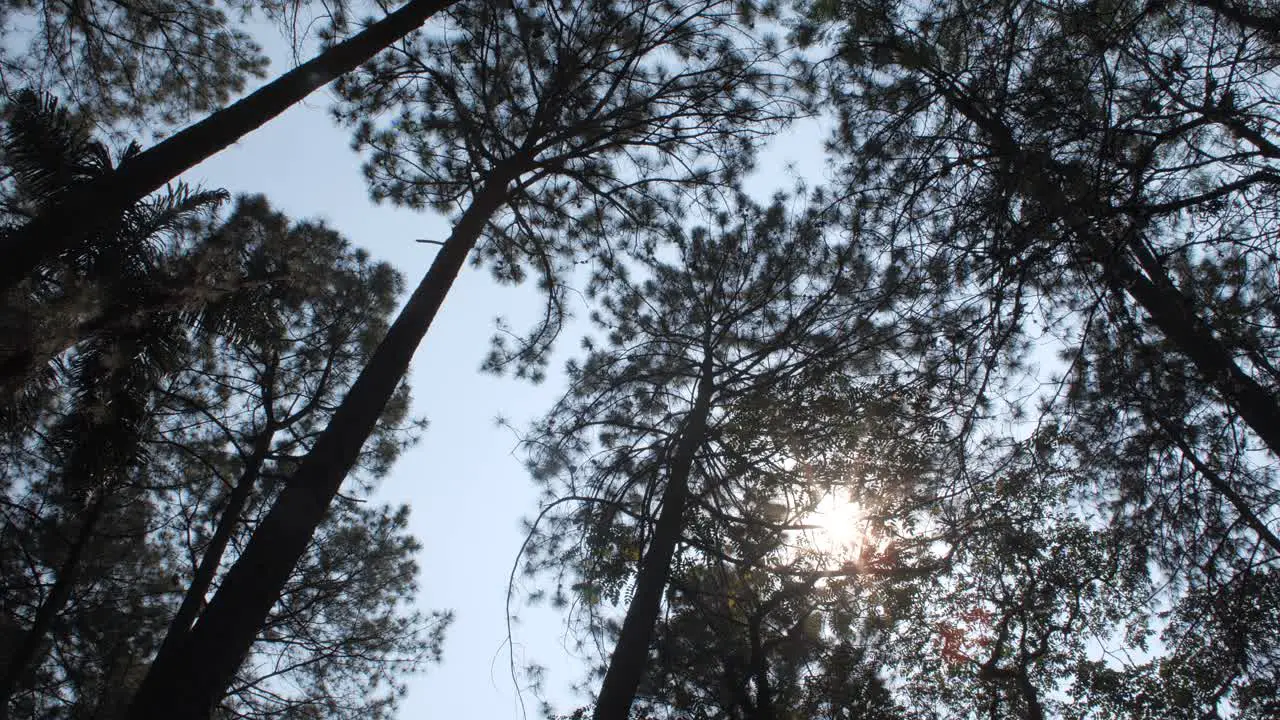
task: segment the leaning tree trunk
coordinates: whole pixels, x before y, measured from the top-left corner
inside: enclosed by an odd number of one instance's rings
[[[225,692],[345,478],[406,371],[415,352],[486,223],[505,201],[509,184],[518,174],[511,166],[492,173],[454,229],[449,238],[328,423],[230,569],[185,642],[156,657],[127,714],[131,719],[207,718]]]
[[[1166,278],[1158,268],[1148,268],[1145,276],[1120,250],[1108,248],[1101,239],[1094,237],[1090,250],[1093,260],[1131,296],[1135,299],[1161,333],[1189,359],[1203,378],[1241,417],[1276,456],[1280,458],[1280,406],[1274,393],[1240,368],[1230,350],[1214,333],[1210,325],[1192,309],[1183,293]]]
[[[354,69],[422,25],[429,17],[453,4],[456,0],[410,0],[407,4],[343,42],[337,44],[228,107],[214,113],[125,162],[114,172],[77,188],[3,240],[0,250],[6,260],[0,268],[0,295],[34,274],[40,265],[82,240],[97,226],[118,215],[138,201],[277,116],[319,88]]]
[[[919,52],[907,46],[895,47],[905,67],[921,72],[935,83],[950,106],[981,129],[1000,153],[1016,164],[1041,201],[1077,236],[1079,257],[1087,264],[1097,266],[1103,274],[1137,302],[1158,330],[1194,365],[1203,380],[1232,408],[1269,448],[1274,456],[1280,457],[1280,398],[1240,367],[1229,347],[1218,338],[1210,324],[1200,316],[1184,293],[1170,281],[1163,269],[1133,240],[1115,243],[1100,235],[1088,220],[1086,209],[1100,204],[1066,194],[1052,178],[1055,169],[1063,169],[1042,153],[1025,150],[999,118],[990,115],[957,90],[944,75],[929,67]],[[1072,178],[1072,185],[1087,185],[1087,178]]]
[[[630,603],[595,705],[593,720],[626,720],[645,671],[653,637],[676,546],[683,531],[685,510],[689,494],[689,481],[695,454],[704,441],[713,391],[712,358],[708,349],[703,361],[694,404],[685,423],[667,474],[667,482],[662,497],[662,506],[651,542],[640,567],[633,597]]]
[[[228,496],[226,504],[221,513],[214,533],[203,553],[179,608],[168,627],[157,657],[170,657],[187,637],[203,605],[236,526],[240,523],[243,513],[265,463],[275,431],[269,424],[258,436],[239,479]]]
[[[41,649],[56,620],[70,599],[78,578],[83,558],[105,509],[107,492],[101,488],[85,511],[75,538],[58,568],[53,586],[38,608],[31,625],[17,643],[0,679],[0,720],[8,719],[8,709],[13,695],[17,690],[23,677],[41,657]]]

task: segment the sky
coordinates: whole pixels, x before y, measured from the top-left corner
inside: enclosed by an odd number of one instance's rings
[[[414,397],[413,412],[431,422],[421,442],[404,454],[380,488],[374,500],[411,506],[411,532],[422,542],[419,606],[424,610],[452,609],[456,617],[447,634],[442,663],[408,679],[408,692],[399,714],[406,719],[482,718],[500,720],[522,716],[508,671],[505,606],[508,576],[523,536],[519,522],[537,510],[536,493],[521,462],[516,433],[494,422],[501,415],[518,430],[551,406],[560,392],[555,371],[540,385],[479,372],[498,315],[517,328],[526,327],[539,311],[539,297],[534,287],[514,288],[497,285],[484,271],[468,267],[463,271],[415,357],[410,377]],[[331,96],[321,91],[183,176],[188,183],[240,193],[263,193],[274,207],[295,219],[321,219],[379,260],[389,261],[404,274],[409,287],[416,285],[435,254],[435,246],[413,242],[416,238],[445,239],[450,229],[446,218],[431,212],[412,211],[371,203],[348,132],[336,126],[326,113]],[[549,611],[531,611],[515,629],[517,655],[547,667],[548,699],[564,713],[585,702],[567,689],[583,679],[584,664],[567,649],[564,620]],[[748,189],[759,198],[792,186],[797,175],[822,180],[821,141],[827,130],[818,123],[808,123],[777,138],[765,151]],[[257,36],[273,57],[270,77],[288,69],[291,56],[272,28],[263,27]],[[572,328],[561,341],[561,358],[577,346]],[[526,696],[529,717],[537,717],[537,699]]]

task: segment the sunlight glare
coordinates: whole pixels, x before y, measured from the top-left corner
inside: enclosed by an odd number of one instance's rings
[[[814,551],[838,559],[854,559],[863,544],[864,534],[862,509],[860,504],[840,497],[833,492],[826,495],[811,513],[801,519],[802,525],[811,526],[802,531],[803,542]]]

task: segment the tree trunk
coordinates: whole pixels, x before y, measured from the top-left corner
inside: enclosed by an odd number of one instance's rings
[[[1230,0],[1190,0],[1191,5],[1198,6],[1209,9],[1231,20],[1245,28],[1262,32],[1268,34],[1268,39],[1274,41],[1280,37],[1280,17],[1265,14],[1264,5],[1260,4],[1246,3],[1239,5]]]
[[[275,430],[268,425],[258,436],[244,470],[228,497],[213,535],[203,554],[182,602],[168,628],[156,657],[168,657],[185,641],[203,605],[231,538],[252,493],[266,459]]]
[[[1031,681],[1025,667],[1020,667],[1016,672],[1016,681],[1020,692],[1026,705],[1026,711],[1025,716],[1026,720],[1045,720],[1045,714],[1036,687]]]
[[[123,163],[115,172],[74,190],[9,236],[0,248],[6,260],[0,268],[0,295],[34,274],[40,265],[85,238],[89,232],[164,185],[277,116],[319,88],[354,69],[422,25],[432,15],[450,6],[456,0],[410,0],[407,4],[347,40],[337,44],[242,99],[171,136],[159,144]]]
[[[416,350],[487,222],[505,201],[509,183],[519,174],[511,167],[493,172],[458,224],[309,453],[305,457],[231,568],[185,642],[165,655],[157,655],[127,715],[132,719],[207,718],[223,695],[297,563],[407,369]]]
[[[1092,238],[1092,254],[1103,256],[1091,258],[1117,280],[1125,290],[1146,311],[1152,322],[1193,364],[1202,376],[1240,416],[1270,449],[1273,455],[1280,457],[1280,406],[1272,392],[1240,368],[1232,354],[1204,320],[1189,308],[1185,296],[1166,279],[1149,271],[1145,277],[1127,257],[1119,255],[1119,251],[1106,249],[1100,238]]]
[[[38,608],[31,626],[22,637],[4,669],[4,675],[0,682],[0,720],[8,717],[9,704],[23,677],[40,656],[40,648],[58,616],[66,606],[78,577],[84,553],[105,510],[107,493],[101,488],[86,510],[77,534],[59,568],[52,589]]]
[[[774,720],[773,699],[769,675],[769,664],[761,639],[760,627],[763,622],[763,616],[753,617],[749,622],[750,666],[750,673],[755,685],[755,699],[752,720]]]
[[[1142,307],[1158,330],[1193,363],[1201,376],[1250,427],[1275,455],[1280,458],[1280,403],[1275,394],[1239,367],[1228,346],[1215,335],[1211,326],[1195,311],[1187,297],[1135,242],[1113,243],[1098,234],[1087,216],[1109,214],[1110,207],[1094,198],[1069,194],[1052,178],[1053,170],[1068,170],[1043,153],[1024,150],[1000,120],[985,113],[924,61],[920,53],[908,47],[898,47],[904,66],[925,73],[937,86],[952,107],[984,131],[995,147],[1021,170],[1034,189],[1036,196],[1079,238],[1081,260],[1096,265]],[[1069,177],[1072,185],[1090,187],[1088,178]]]
[[[1280,539],[1256,512],[1249,501],[1245,498],[1223,477],[1211,468],[1186,441],[1185,429],[1174,425],[1162,417],[1152,414],[1153,419],[1169,439],[1178,447],[1181,454],[1206,481],[1233,506],[1242,521],[1257,533],[1259,538],[1280,554]]]
[[[667,474],[667,481],[662,498],[662,507],[649,548],[645,555],[637,578],[634,596],[629,606],[595,706],[593,720],[626,720],[647,666],[650,648],[676,546],[683,530],[685,509],[689,493],[689,481],[695,454],[704,441],[713,391],[712,358],[708,349],[703,361],[694,404],[684,426]]]

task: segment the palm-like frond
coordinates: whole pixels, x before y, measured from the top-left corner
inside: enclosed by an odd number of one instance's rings
[[[112,168],[110,153],[106,145],[93,140],[86,125],[80,122],[51,95],[23,90],[12,100],[2,145],[6,163],[10,169],[20,201],[39,207],[55,200],[70,188],[95,178]]]
[[[123,290],[129,286],[157,273],[166,251],[183,231],[192,227],[198,217],[214,212],[228,197],[227,191],[193,189],[183,183],[177,183],[162,194],[150,197],[129,208],[115,223],[101,228],[84,246],[77,248],[66,259],[94,281]]]
[[[165,195],[151,198],[135,207],[133,211],[138,217],[136,228],[140,234],[152,237],[185,229],[189,224],[192,216],[216,209],[229,199],[229,193],[223,189],[206,190],[197,188],[192,188],[184,183],[179,182],[167,189]]]
[[[5,160],[13,179],[16,204],[33,212],[53,202],[78,185],[97,179],[141,152],[141,146],[133,142],[114,163],[106,145],[93,139],[88,128],[52,96],[23,90],[11,102],[2,146]],[[110,279],[113,275],[143,275],[155,265],[158,247],[167,236],[185,227],[194,215],[216,208],[228,198],[224,190],[195,190],[179,182],[162,193],[135,204],[113,221],[100,227],[62,257],[66,264],[94,280]]]
[[[82,344],[68,365],[67,379],[72,400],[69,412],[58,425],[52,438],[66,461],[63,468],[64,481],[68,488],[91,492],[109,492],[135,468],[145,461],[145,438],[152,420],[151,401],[156,381],[182,363],[188,346],[186,328],[176,316],[168,315],[137,326],[103,334]]]
[[[195,189],[180,183],[135,204],[58,258],[57,263],[45,268],[42,282],[30,288],[27,296],[13,300],[27,306],[7,308],[0,316],[0,384],[6,401],[17,400],[46,385],[56,358],[78,343],[92,341],[97,334],[136,329],[150,322],[168,322],[167,315],[199,304],[200,294],[173,284],[174,279],[198,289],[205,276],[199,272],[175,276],[165,268],[184,256],[181,237],[226,200],[226,191]],[[2,147],[11,178],[12,206],[33,210],[53,201],[68,190],[114,169],[109,150],[52,97],[27,91],[15,97],[9,107]],[[140,151],[135,143],[121,155],[121,163]]]

